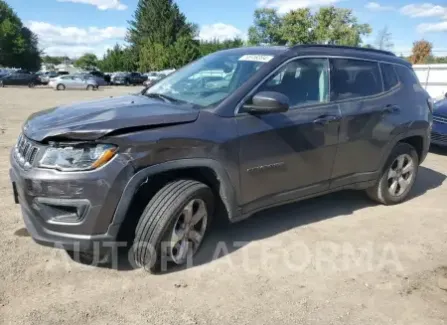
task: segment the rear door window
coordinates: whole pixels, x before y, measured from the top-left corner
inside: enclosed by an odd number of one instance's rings
[[[383,91],[382,81],[380,73],[378,62],[349,59],[333,59],[332,61],[331,76],[331,100],[340,100],[363,97],[379,94]]]
[[[382,75],[384,84],[385,91],[388,91],[392,89],[397,86],[398,86],[399,82],[399,80],[396,72],[394,68],[394,65],[390,64],[386,64],[382,63],[381,66]]]

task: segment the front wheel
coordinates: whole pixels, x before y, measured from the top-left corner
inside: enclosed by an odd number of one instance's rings
[[[136,228],[133,249],[133,253],[136,264],[150,272],[156,272],[170,263],[176,265],[184,265],[198,250],[209,227],[214,209],[214,198],[211,189],[206,185],[197,181],[184,179],[171,182],[166,185],[150,200],[141,217]]]
[[[34,88],[35,86],[36,85],[32,82],[31,81],[28,85],[29,88]]]
[[[58,84],[56,88],[56,90],[61,91],[65,90],[65,85],[61,84]]]
[[[375,201],[387,205],[397,204],[403,202],[408,196],[415,182],[419,165],[419,157],[414,147],[406,143],[398,143],[392,152],[389,158],[379,181],[371,188],[367,190],[368,196]]]

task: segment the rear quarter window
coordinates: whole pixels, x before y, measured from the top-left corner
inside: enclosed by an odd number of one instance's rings
[[[399,79],[402,84],[403,84],[405,89],[407,90],[420,92],[423,91],[423,90],[417,77],[413,70],[411,68],[399,65],[396,65],[395,68],[396,71]]]

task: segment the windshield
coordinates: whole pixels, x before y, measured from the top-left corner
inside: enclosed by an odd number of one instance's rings
[[[175,101],[189,103],[202,108],[214,106],[230,95],[244,83],[265,63],[272,59],[274,55],[249,55],[241,53],[236,54],[233,52],[219,52],[207,56],[197,61],[168,76],[147,90],[145,94],[148,96],[161,95],[165,98],[169,98]]]

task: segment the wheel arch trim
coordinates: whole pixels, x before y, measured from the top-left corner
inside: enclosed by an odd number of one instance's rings
[[[209,168],[214,172],[219,183],[219,193],[228,215],[228,219],[232,220],[236,219],[240,213],[234,188],[226,171],[220,163],[212,159],[204,158],[193,158],[191,159],[183,159],[171,161],[147,167],[137,172],[130,180],[125,187],[117,206],[111,223],[109,226],[109,230],[117,228],[116,225],[123,223],[133,198],[135,194],[147,178],[164,172],[192,168]]]

